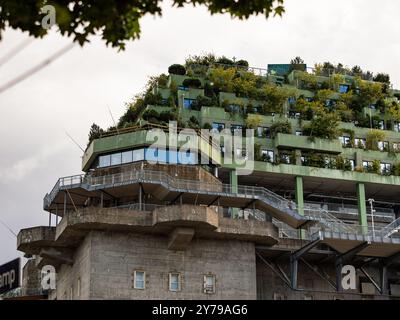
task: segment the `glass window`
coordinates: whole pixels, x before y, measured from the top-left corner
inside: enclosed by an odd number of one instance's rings
[[[111,164],[112,166],[116,165],[120,165],[121,163],[121,153],[117,152],[119,153],[115,153],[111,155]]]
[[[143,271],[134,271],[134,288],[137,289],[145,289],[145,272]]]
[[[233,135],[235,131],[238,130],[242,130],[243,126],[241,125],[232,124],[231,127],[231,131]]]
[[[132,162],[143,161],[145,158],[144,153],[145,155],[145,150],[143,149],[136,149],[138,150],[133,150],[132,155]]]
[[[363,167],[366,171],[370,171],[372,168],[372,162],[370,161],[363,161]]]
[[[232,105],[228,105],[230,106],[228,107],[231,112],[239,112],[240,110],[240,106],[233,104]]]
[[[185,152],[179,152],[178,155],[178,163],[181,164],[197,164],[197,158],[195,153],[191,152],[189,150]]]
[[[290,159],[289,155],[284,153],[285,154],[280,154],[280,158],[282,163],[290,164]]]
[[[195,100],[196,99],[192,99],[184,98],[183,103],[184,109],[191,109],[191,106]]]
[[[175,291],[180,291],[181,289],[180,277],[181,277],[179,273],[170,273],[169,276],[169,290],[172,291],[177,292]]]
[[[339,93],[347,93],[349,90],[349,85],[344,84],[340,84],[342,85],[339,85]]]
[[[212,128],[216,130],[221,131],[224,129],[225,129],[225,125],[226,124],[222,123],[213,122],[212,127]]]
[[[262,160],[266,162],[273,162],[274,160],[274,151],[272,150],[264,150],[260,151],[262,152]]]
[[[394,131],[399,132],[400,132],[400,123],[399,122],[395,122],[394,125]]]
[[[298,130],[296,130],[296,136],[302,136],[302,131]]]
[[[349,162],[351,166],[351,170],[354,171],[355,169],[355,160],[351,159],[349,159]]]
[[[257,136],[260,138],[267,137],[267,139],[270,135],[270,131],[268,127],[258,127],[257,130]]]
[[[106,167],[111,165],[111,156],[109,155],[103,155],[105,156],[100,156],[99,159],[99,167]]]
[[[389,142],[385,141],[380,141],[379,140],[378,145],[379,150],[383,151],[388,150],[389,144]]]
[[[398,143],[393,143],[393,150],[398,151],[400,150],[400,144]]]
[[[351,146],[351,142],[350,137],[346,136],[343,136],[339,137],[339,138],[341,142],[344,147],[349,147]]]
[[[380,166],[382,175],[383,174],[390,174],[391,172],[391,164],[387,163],[381,163]]]
[[[155,148],[148,148],[146,149],[145,160],[154,162],[158,162],[167,163],[167,154],[166,150]]]
[[[355,146],[358,148],[365,149],[366,145],[366,139],[362,138],[355,138]]]
[[[380,120],[378,123],[379,127],[379,129],[384,130],[385,129],[384,120]]]
[[[134,162],[133,161],[132,151],[131,150],[129,151],[122,152],[122,164]]]
[[[204,278],[204,293],[209,294],[215,293],[215,285],[216,279],[214,275],[205,275]]]

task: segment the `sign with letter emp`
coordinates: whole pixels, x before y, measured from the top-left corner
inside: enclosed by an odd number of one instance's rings
[[[0,294],[10,291],[19,287],[20,287],[20,258],[19,258],[0,266]]]

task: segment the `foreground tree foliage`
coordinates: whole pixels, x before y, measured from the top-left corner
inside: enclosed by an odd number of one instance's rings
[[[41,8],[45,5],[52,5],[56,10],[56,23],[62,35],[71,36],[81,45],[87,42],[90,35],[100,33],[106,44],[124,50],[126,41],[140,38],[140,19],[147,14],[162,16],[161,0],[114,0],[100,1],[90,0],[86,1],[66,0],[26,0],[22,1],[8,0],[0,0],[0,40],[2,31],[7,27],[24,31],[35,37],[44,37],[48,31],[42,27],[41,23],[46,14],[41,12]],[[205,5],[211,14],[228,13],[234,18],[247,19],[252,15],[263,14],[267,19],[271,14],[280,16],[284,13],[283,0],[240,0],[236,1],[214,0],[173,0],[171,4],[175,7],[183,7],[187,5]]]

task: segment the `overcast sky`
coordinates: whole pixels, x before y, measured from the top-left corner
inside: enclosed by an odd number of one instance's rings
[[[266,68],[268,63],[288,63],[294,56],[300,56],[310,65],[322,61],[340,62],[348,66],[359,65],[365,70],[389,73],[396,88],[400,86],[400,44],[398,38],[400,26],[400,0],[373,0],[285,0],[286,12],[283,17],[266,20],[262,17],[254,17],[246,21],[233,20],[227,15],[210,16],[204,7],[177,9],[172,9],[166,1],[162,18],[147,17],[141,21],[142,29],[141,39],[129,44],[125,53],[107,47],[96,37],[83,48],[77,46],[60,59],[27,80],[0,95],[0,219],[5,222],[16,232],[23,228],[46,224],[49,218],[42,208],[44,195],[50,191],[59,177],[81,173],[81,151],[66,136],[65,131],[72,135],[81,145],[85,146],[90,125],[95,122],[104,127],[112,125],[108,107],[117,119],[125,110],[124,104],[143,88],[149,76],[165,72],[171,63],[182,63],[188,55],[212,52],[218,55],[247,59],[251,66]],[[35,40],[11,61],[0,67],[0,86],[69,43],[69,39],[63,38],[55,32],[43,40]],[[0,224],[0,264],[22,255],[16,249],[16,238]],[[8,30],[0,42],[0,58],[26,38],[26,33]]]

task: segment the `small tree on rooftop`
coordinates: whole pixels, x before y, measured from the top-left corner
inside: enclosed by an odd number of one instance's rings
[[[101,127],[94,123],[93,123],[90,129],[88,137],[89,143],[94,140],[100,138],[104,131]]]
[[[305,63],[303,59],[299,56],[297,56],[291,60],[290,63],[290,64],[295,65],[299,64],[303,64]]]
[[[313,119],[310,124],[303,127],[303,133],[311,137],[312,140],[315,137],[331,140],[337,139],[340,134],[339,126],[340,120],[339,116],[335,113],[326,113],[320,114]]]
[[[274,138],[275,138],[278,133],[291,134],[292,132],[292,127],[290,122],[288,121],[281,121],[273,124],[270,128],[271,137]]]
[[[390,117],[393,121],[400,122],[400,104],[397,102],[394,101],[388,106],[387,111],[390,116]]]
[[[186,73],[186,69],[183,65],[177,64],[173,64],[168,68],[168,72],[171,74],[180,75],[185,75]]]
[[[248,117],[246,120],[246,126],[251,129],[256,129],[260,126],[261,126],[263,120],[261,116],[260,115],[256,115],[254,116]]]
[[[379,150],[379,142],[384,140],[386,136],[385,132],[384,132],[381,130],[373,129],[369,131],[366,136],[366,148],[370,150]]]

